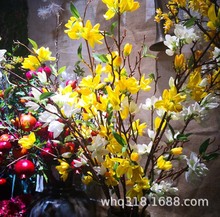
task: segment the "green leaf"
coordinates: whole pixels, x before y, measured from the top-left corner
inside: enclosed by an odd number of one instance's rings
[[[33,40],[29,38],[28,37],[29,42],[30,42],[34,49],[38,49],[38,47],[37,43]]]
[[[58,75],[65,71],[66,70],[66,66],[61,67],[58,71]]]
[[[108,62],[108,60],[105,54],[100,54],[94,53],[93,56],[95,60],[99,62],[106,63]]]
[[[111,31],[111,34],[115,33],[114,32],[115,27],[119,24],[118,23],[117,21],[112,23],[110,31]]]
[[[122,153],[125,153],[127,150],[128,146],[127,145],[122,148]]]
[[[220,154],[218,153],[210,153],[212,154],[204,155],[202,158],[208,161],[214,160],[214,159],[218,158],[218,157]]]
[[[80,15],[78,11],[72,2],[70,4],[70,10],[73,16],[78,19],[79,17],[80,19]]]
[[[207,149],[210,144],[210,138],[208,138],[208,139],[204,141],[201,145],[199,149],[199,154],[201,154],[201,155],[205,153]]]
[[[188,137],[193,133],[189,133],[187,134],[178,134],[177,136],[177,140],[180,141],[185,142],[189,140]]]
[[[197,18],[195,17],[193,17],[191,18],[184,23],[184,27],[185,26],[188,28],[194,25],[195,22]]]
[[[80,59],[82,59],[82,42],[78,48],[77,53],[77,54]]]
[[[13,88],[12,86],[8,87],[4,92],[4,98],[7,98],[9,94]]]
[[[118,143],[124,147],[127,146],[126,142],[125,141],[118,133],[114,132],[113,131],[113,135]]]
[[[148,47],[144,44],[143,43],[142,57],[145,57],[156,58],[156,56],[152,54],[148,53]]]
[[[40,100],[46,99],[52,96],[53,95],[55,94],[51,92],[44,92],[46,93],[42,93],[40,96]]]

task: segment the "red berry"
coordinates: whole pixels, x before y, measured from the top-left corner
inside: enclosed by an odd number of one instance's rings
[[[35,127],[35,125],[37,122],[36,118],[29,113],[27,114],[22,114],[20,118],[20,122],[22,130],[29,132]]]
[[[35,165],[31,161],[26,159],[22,159],[22,160],[17,161],[14,166],[14,170],[17,175],[22,179],[31,177],[34,174],[35,170]]]
[[[4,153],[7,152],[9,152],[12,146],[10,142],[8,141],[0,141],[0,151]]]
[[[77,81],[75,80],[70,80],[66,81],[66,86],[69,85],[73,88],[71,89],[75,89],[77,86]]]
[[[0,185],[2,185],[6,184],[7,180],[4,178],[0,178]]]
[[[28,80],[32,79],[35,75],[36,77],[36,72],[34,71],[28,71],[28,73],[27,71],[25,75]]]

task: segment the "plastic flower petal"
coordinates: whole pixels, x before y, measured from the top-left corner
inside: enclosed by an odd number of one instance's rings
[[[36,140],[35,134],[32,132],[28,135],[22,137],[24,138],[22,138],[17,142],[23,147],[21,148],[30,149],[33,147]]]
[[[167,161],[165,160],[163,155],[161,155],[157,160],[157,167],[162,170],[170,170],[172,168],[172,164],[171,161]]]
[[[68,171],[70,167],[70,165],[65,161],[59,159],[57,160],[61,163],[60,164],[59,166],[56,166],[56,168],[61,176],[61,178],[63,181],[67,181],[65,180],[69,177],[68,176],[69,171]]]
[[[49,132],[53,132],[53,137],[56,138],[60,135],[63,130],[65,125],[62,123],[58,121],[55,120],[53,121],[49,124],[48,130]]]
[[[93,28],[90,20],[87,20],[85,27],[83,28],[82,37],[86,40],[87,40],[89,44],[92,48],[94,48],[95,44],[102,44],[101,40],[105,37],[101,34],[99,30],[100,24],[96,24]]]

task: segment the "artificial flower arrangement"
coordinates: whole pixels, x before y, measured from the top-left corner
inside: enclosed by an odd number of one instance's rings
[[[82,181],[82,185],[96,185],[101,188],[106,199],[113,197],[134,203],[137,206],[121,207],[123,215],[137,216],[144,212],[150,202],[150,197],[157,197],[171,195],[177,193],[179,186],[173,186],[173,181],[184,174],[187,182],[194,182],[206,175],[208,170],[205,163],[219,156],[219,148],[211,149],[212,140],[208,138],[202,144],[198,143],[198,153],[193,152],[189,153],[184,151],[185,144],[194,136],[187,131],[187,127],[192,121],[202,122],[207,116],[210,110],[217,108],[219,104],[220,75],[219,71],[220,59],[219,31],[220,23],[220,12],[219,5],[210,1],[200,1],[172,0],[167,3],[168,12],[164,13],[161,9],[157,9],[155,18],[156,22],[164,21],[166,53],[170,56],[174,56],[173,67],[175,77],[170,77],[168,89],[164,89],[161,96],[156,97],[158,81],[162,75],[154,74],[144,74],[140,68],[148,58],[156,58],[148,52],[143,38],[143,44],[137,54],[132,48],[121,25],[121,18],[124,13],[129,13],[137,10],[140,6],[139,1],[129,0],[101,0],[107,7],[107,11],[104,15],[105,20],[110,20],[115,16],[117,21],[112,24],[110,29],[105,30],[98,24],[92,24],[90,20],[84,20],[89,1],[82,18],[75,6],[71,3],[70,8],[72,15],[66,24],[65,33],[73,40],[83,39],[79,46],[77,53],[79,60],[75,65],[75,73],[80,73],[86,71],[86,76],[80,77],[76,80],[65,80],[65,66],[57,68],[58,59],[54,57],[48,47],[39,47],[35,41],[29,39],[32,48],[27,48],[31,53],[26,57],[16,57],[2,51],[1,60],[1,73],[7,85],[1,91],[1,102],[0,173],[2,183],[5,179],[13,180],[17,177],[35,185],[37,191],[42,191],[44,186],[59,182],[64,186],[71,176],[71,184],[78,177]],[[152,91],[152,97],[146,98],[146,102],[139,102],[139,95]],[[94,51],[97,46],[105,46],[105,53],[98,53]],[[146,116],[137,118],[139,110],[146,112]],[[183,126],[182,129],[175,129],[175,124],[181,122]],[[86,47],[88,54],[82,54],[82,45]],[[114,46],[109,45],[109,39],[113,42]],[[147,121],[145,117],[150,117]]]

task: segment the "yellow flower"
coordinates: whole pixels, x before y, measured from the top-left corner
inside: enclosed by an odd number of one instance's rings
[[[117,177],[120,177],[125,174],[127,175],[128,179],[132,177],[132,165],[130,165],[130,161],[127,159],[114,159],[115,161],[120,163],[116,170]]]
[[[43,47],[40,48],[36,50],[37,49],[33,49],[36,53],[38,57],[38,59],[39,59],[41,63],[48,61],[55,61],[56,59],[55,57],[51,57],[52,52],[50,51],[48,47],[47,48]]]
[[[32,55],[28,55],[28,57],[24,58],[24,60],[22,64],[22,68],[32,70],[34,71],[35,70],[41,66],[41,63],[37,57]]]
[[[183,148],[181,147],[177,147],[172,149],[171,148],[171,153],[174,155],[178,155],[182,154],[182,152]]]
[[[132,130],[133,130],[135,134],[137,134],[141,136],[143,136],[143,132],[144,130],[147,126],[147,124],[145,123],[140,124],[140,120],[138,119],[132,123]]]
[[[96,24],[93,28],[90,20],[87,20],[85,27],[83,28],[82,37],[86,40],[87,40],[89,44],[92,48],[94,48],[95,44],[102,44],[101,40],[105,37],[101,34],[99,30],[100,24]]]
[[[82,180],[82,182],[86,185],[87,185],[93,181],[92,174],[91,172],[87,172],[88,175],[83,177]]]
[[[123,53],[125,57],[129,56],[132,50],[132,44],[126,43],[123,50]]]
[[[27,136],[23,136],[23,138],[22,138],[17,142],[23,147],[21,148],[30,149],[33,147],[36,140],[35,134],[32,132]]]
[[[59,159],[57,160],[61,163],[59,164],[61,165],[57,166],[56,167],[57,170],[61,176],[61,178],[63,181],[67,181],[65,180],[69,177],[68,176],[70,165],[65,161]]]
[[[121,100],[120,99],[120,95],[119,88],[116,87],[113,91],[112,89],[109,85],[108,87],[107,85],[106,90],[108,94],[108,99],[112,106],[114,110],[119,111],[120,109],[120,104]]]
[[[106,5],[108,7],[108,11],[106,12],[104,16],[106,20],[113,18],[116,13],[120,12],[120,14],[125,13],[123,12],[129,11],[131,12],[137,10],[140,6],[139,2],[135,2],[134,0],[119,0],[121,1],[115,0],[102,0]]]
[[[28,57],[24,58],[24,60],[22,64],[22,68],[26,69],[35,70],[41,66],[41,64],[47,61],[55,61],[56,58],[55,57],[51,57],[51,50],[50,52],[49,48],[42,47],[38,49],[33,49],[36,54],[35,56],[33,55],[28,55]]]
[[[188,87],[191,91],[191,95],[192,99],[196,100],[194,101],[199,101],[204,98],[207,94],[207,92],[205,92],[205,87],[201,85],[202,81],[201,72],[200,74],[201,69],[199,68],[197,68],[192,74],[191,72],[187,85],[187,89]]]
[[[143,190],[146,190],[150,188],[150,182],[148,178],[144,177],[142,178],[137,182],[133,185],[133,187],[129,189],[126,196],[132,198],[137,197],[138,201],[140,201],[143,196]]]
[[[132,152],[130,156],[130,159],[133,161],[137,162],[139,159],[139,154],[136,152]]]
[[[215,30],[215,29],[220,27],[220,9],[217,10],[219,11],[216,11],[216,7],[215,4],[211,4],[211,5],[208,10],[208,14],[209,22],[208,21],[207,25],[211,30]],[[217,14],[215,13],[217,12]]]
[[[65,23],[65,27],[68,28],[68,29],[64,31],[71,39],[76,40],[81,38],[81,35],[83,30],[83,26],[82,22],[75,17],[70,17],[70,19],[66,25]]]
[[[119,86],[120,91],[128,91],[133,94],[137,93],[139,91],[140,87],[138,84],[138,81],[133,77],[131,77],[127,78],[126,76],[122,76],[120,80],[118,82],[117,86]]]
[[[85,87],[89,88],[93,90],[96,90],[101,88],[105,85],[99,81],[101,81],[100,77],[101,76],[97,74],[95,77],[89,76],[84,77],[80,83],[79,86],[84,88]]]
[[[155,104],[156,109],[157,108],[161,108],[168,112],[168,111],[173,112],[180,112],[182,109],[182,105],[180,103],[186,99],[186,95],[181,95],[179,92],[178,94],[175,86],[172,86],[170,89],[170,90],[165,89],[163,92],[162,96],[162,100],[158,100]]]
[[[185,7],[186,5],[186,0],[174,0],[175,3],[177,3],[179,7]]]
[[[170,170],[172,168],[172,164],[171,161],[167,161],[165,160],[163,155],[161,155],[157,160],[157,167],[162,170]]]
[[[145,75],[144,74],[141,78],[140,83],[140,88],[145,91],[149,91],[151,88],[150,83],[151,85],[152,79],[149,78],[145,79]]]
[[[115,177],[115,172],[112,170],[108,170],[110,171],[105,172],[104,177],[105,175],[105,181],[106,185],[111,186],[117,186],[118,184],[118,182]]]
[[[161,122],[162,121],[160,117],[157,116],[154,121],[154,124],[155,130],[158,130],[159,126],[160,126]],[[166,120],[164,120],[162,125],[161,130],[163,130],[166,125]]]
[[[184,54],[179,54],[178,56],[178,53],[175,57],[174,62],[174,66],[178,73],[180,70],[184,70],[185,66],[185,59]]]

